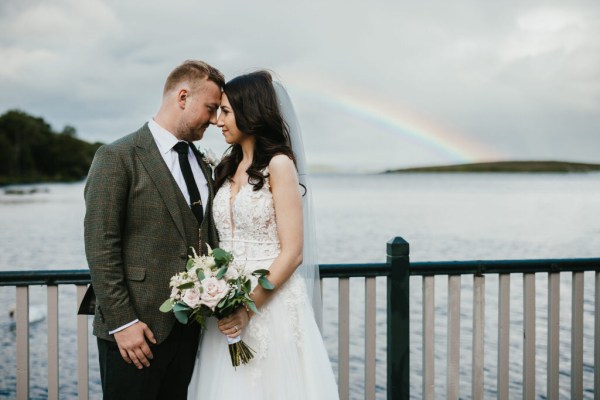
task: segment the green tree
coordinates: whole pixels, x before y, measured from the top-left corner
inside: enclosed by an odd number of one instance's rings
[[[60,133],[54,132],[49,124],[41,118],[32,116],[18,110],[11,110],[0,116],[0,184],[42,181],[70,181],[83,179],[86,175],[96,150],[102,144],[98,143],[91,144],[77,138],[77,130],[68,124]]]

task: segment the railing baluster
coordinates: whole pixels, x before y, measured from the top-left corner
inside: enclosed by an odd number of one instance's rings
[[[77,315],[77,337],[78,359],[78,399],[83,400],[87,400],[89,395],[89,391],[88,354],[88,315]],[[80,304],[86,292],[87,286],[81,285],[77,285],[77,304]]]
[[[59,335],[58,310],[58,285],[47,285],[47,310],[48,354],[48,400],[58,400],[59,396],[59,359],[58,355],[59,343],[58,339]]]
[[[583,396],[583,291],[584,287],[583,280],[583,272],[573,272],[572,277],[572,311],[571,315],[572,319],[571,326],[571,399],[581,399]]]
[[[349,300],[349,278],[339,278],[339,304],[338,308],[339,312],[338,316],[339,320],[339,358],[338,371],[339,375],[338,380],[340,399],[349,399],[349,313],[350,309]]]
[[[548,335],[547,339],[548,343],[547,348],[547,399],[558,399],[559,397],[559,342],[560,318],[560,273],[548,273]]]
[[[499,274],[499,299],[498,322],[498,344],[497,387],[499,400],[509,400],[509,346],[510,324],[510,274]]]
[[[483,381],[484,363],[484,297],[485,277],[482,275],[474,275],[473,312],[473,334],[472,357],[472,398],[476,400],[483,399],[484,393],[484,383]]]
[[[16,313],[16,340],[17,374],[17,400],[25,399],[29,398],[29,286],[18,286],[16,289],[16,295],[17,301],[15,313]]]
[[[365,399],[370,400],[375,400],[376,378],[376,277],[369,277],[365,279]]]
[[[523,398],[527,400],[535,398],[535,381],[536,351],[535,347],[536,343],[535,332],[536,324],[535,295],[536,297],[535,286],[535,280],[536,278],[534,273],[524,273],[524,312],[523,316],[524,322],[524,340],[523,363]]]
[[[600,328],[600,271],[595,271],[595,316],[594,339],[594,392],[598,398],[600,395]]]
[[[423,283],[422,297],[423,301],[423,389],[423,399],[429,400],[435,399],[435,357],[434,359],[435,349],[434,335],[435,329],[435,276],[423,276]]]
[[[448,279],[448,327],[447,350],[447,399],[458,399],[459,397],[460,339],[460,305],[461,275],[450,275]]]

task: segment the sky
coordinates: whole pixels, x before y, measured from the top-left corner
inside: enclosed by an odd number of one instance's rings
[[[600,1],[444,1],[338,0],[304,1],[270,0],[176,1],[103,0],[3,0],[0,4],[0,113],[16,108],[45,119],[58,132],[66,125],[73,125],[83,140],[109,142],[137,129],[158,111],[165,78],[174,66],[187,59],[201,59],[219,68],[229,78],[258,69],[269,68],[288,89],[300,119],[308,162],[317,170],[347,172],[499,160],[560,160],[600,163]],[[227,148],[218,129],[211,126],[200,145],[220,153]]]

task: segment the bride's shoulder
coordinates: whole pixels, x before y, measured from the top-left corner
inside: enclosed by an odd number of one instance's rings
[[[268,165],[269,174],[271,175],[275,174],[276,175],[284,174],[286,175],[291,173],[295,175],[296,171],[295,165],[292,159],[291,159],[286,155],[282,154],[278,154],[273,156],[270,161]]]
[[[294,162],[287,155],[279,154],[271,158],[268,166],[268,170],[270,185],[272,187],[281,185],[285,186],[290,185],[297,185],[298,178],[296,168]]]

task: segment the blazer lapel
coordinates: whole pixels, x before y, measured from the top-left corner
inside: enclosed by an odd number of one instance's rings
[[[178,195],[182,196],[179,189],[161,155],[149,129],[146,123],[138,132],[138,136],[136,142],[136,152],[146,171],[152,180],[168,210],[175,224],[183,239],[186,239],[181,210],[178,204]]]

